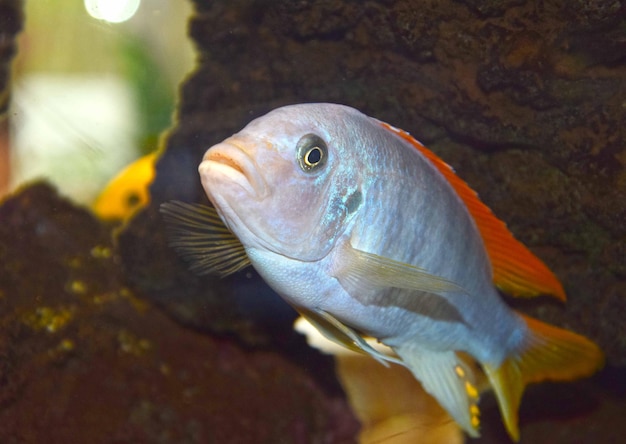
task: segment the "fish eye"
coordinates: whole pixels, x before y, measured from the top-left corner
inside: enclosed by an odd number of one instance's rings
[[[328,154],[327,144],[318,136],[314,134],[307,134],[300,139],[296,147],[296,153],[298,162],[301,169],[306,172],[311,172],[316,171],[325,165]]]

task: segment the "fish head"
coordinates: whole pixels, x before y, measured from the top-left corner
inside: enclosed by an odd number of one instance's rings
[[[245,247],[263,248],[287,257],[304,261],[314,261],[325,257],[344,232],[363,201],[361,172],[350,149],[348,122],[338,119],[337,112],[352,109],[336,105],[307,104],[282,107],[253,121],[240,132],[207,150],[199,169],[202,184],[209,198],[228,227],[239,239]]]

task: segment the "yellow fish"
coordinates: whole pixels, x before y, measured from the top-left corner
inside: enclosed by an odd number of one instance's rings
[[[155,176],[155,163],[159,157],[156,151],[141,157],[126,167],[115,176],[105,187],[96,200],[93,206],[93,210],[99,218],[107,220],[126,220],[138,210],[148,204],[150,200],[149,187]]]

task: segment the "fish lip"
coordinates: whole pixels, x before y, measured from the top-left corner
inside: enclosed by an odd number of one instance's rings
[[[245,149],[232,140],[227,140],[210,148],[205,154],[199,167],[199,171],[202,177],[208,182],[211,182],[209,178],[216,172],[221,175],[227,176],[229,180],[242,188],[251,195],[261,198],[265,197],[267,193],[267,186],[264,179],[259,172],[258,166],[245,150]]]

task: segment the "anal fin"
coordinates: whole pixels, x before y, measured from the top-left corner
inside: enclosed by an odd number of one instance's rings
[[[421,383],[425,391],[432,395],[449,414],[470,436],[475,437],[479,436],[479,409],[477,405],[479,398],[479,393],[474,380],[474,371],[462,361],[454,351],[435,351],[418,348],[412,344],[405,347],[394,347],[395,352],[402,358],[404,363]]]

